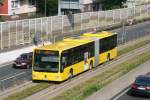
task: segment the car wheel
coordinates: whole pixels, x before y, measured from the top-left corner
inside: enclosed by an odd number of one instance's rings
[[[11,66],[14,68],[16,68],[16,65],[14,64]]]

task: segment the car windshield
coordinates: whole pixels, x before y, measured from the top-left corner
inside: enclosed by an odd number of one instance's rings
[[[135,82],[135,83],[145,85],[150,85],[150,78],[148,78],[138,77]]]
[[[19,57],[23,60],[27,60],[27,55],[23,54]]]
[[[46,72],[58,72],[59,68],[59,53],[55,51],[48,51],[44,50],[46,51],[42,50],[38,50],[40,51],[35,51],[34,58],[34,64],[33,68],[35,71]]]

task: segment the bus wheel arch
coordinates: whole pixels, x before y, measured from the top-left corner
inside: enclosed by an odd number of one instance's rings
[[[70,74],[69,78],[73,78],[74,74],[73,73],[73,68],[70,69]]]
[[[107,61],[110,61],[110,53],[108,53],[107,56]]]

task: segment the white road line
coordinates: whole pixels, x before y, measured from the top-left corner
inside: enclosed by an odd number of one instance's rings
[[[27,72],[24,72],[17,74],[10,77],[8,77],[0,81],[4,81],[14,77],[18,76],[22,74],[25,74]]]
[[[0,67],[0,68],[6,66],[13,64],[13,62],[9,62],[5,64],[1,64]]]
[[[130,87],[128,88],[118,95],[114,98],[111,100],[118,100],[118,98],[119,98],[125,94],[126,92],[130,90]]]

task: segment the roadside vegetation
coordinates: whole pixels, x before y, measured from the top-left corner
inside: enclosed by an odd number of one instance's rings
[[[127,73],[131,70],[135,68],[139,65],[149,60],[150,58],[150,54],[149,52],[138,56],[131,60],[125,62],[117,66],[114,67],[116,68],[113,68],[104,72],[101,74],[73,88],[61,94],[55,98],[52,99],[54,100],[58,100],[60,99],[67,100],[73,97],[74,97],[75,100],[82,100],[84,99],[95,92],[99,90],[103,87],[105,86],[114,80],[122,76]],[[51,85],[48,83],[39,83],[38,85],[30,87],[20,92],[12,94],[3,100],[22,100],[24,98],[29,96],[33,94],[49,87]],[[143,46],[150,43],[150,40],[144,40],[146,41],[138,42],[135,44],[123,49],[123,50],[118,51],[119,55],[121,55],[129,52],[133,50]]]
[[[128,0],[95,0],[99,3],[102,4],[102,9],[104,10],[108,10],[121,8],[125,5],[122,5]]]
[[[37,9],[37,13],[41,13],[39,14],[46,16],[50,16],[57,15],[58,11],[58,0],[36,0]]]
[[[39,83],[39,84],[28,88],[20,92],[16,92],[16,93],[11,95],[4,99],[5,100],[22,100],[22,99],[31,95],[44,89],[48,88],[50,85],[49,83]]]
[[[150,39],[149,39],[147,40],[146,40],[139,42],[134,45],[132,45],[119,51],[118,52],[118,56],[122,55],[123,54],[127,53],[133,50],[143,46],[150,43]]]

